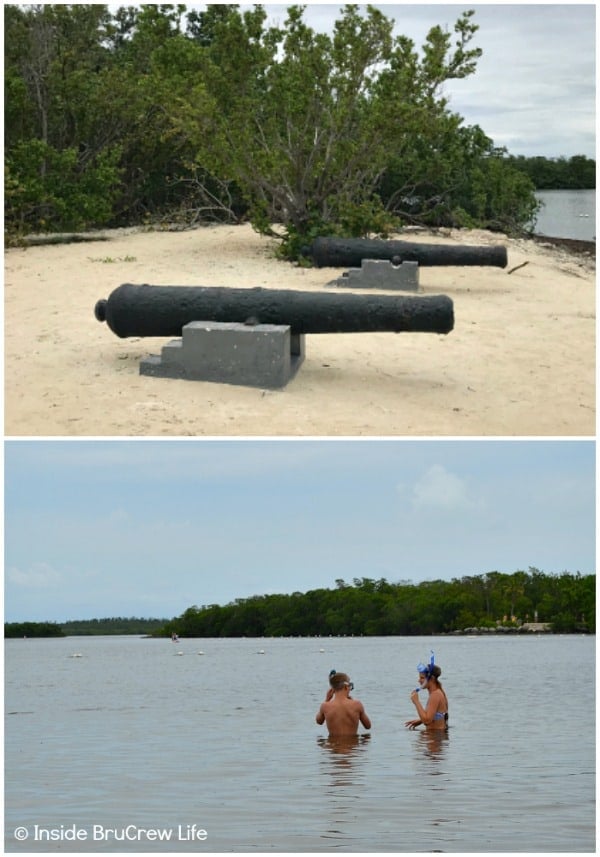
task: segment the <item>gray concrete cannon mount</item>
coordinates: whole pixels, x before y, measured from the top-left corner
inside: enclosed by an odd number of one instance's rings
[[[304,337],[306,333],[412,332],[449,333],[454,327],[453,303],[448,296],[414,296],[317,293],[259,288],[239,289],[216,287],[162,286],[123,284],[113,291],[109,297],[96,302],[95,315],[98,321],[106,323],[118,337],[154,337],[181,336],[181,341],[168,343],[162,350],[162,357],[150,357],[139,366],[141,374],[273,388],[283,387],[293,376],[306,355]]]
[[[405,261],[397,264],[395,258],[389,261],[380,259],[363,259],[360,268],[352,268],[345,272],[339,277],[329,282],[328,286],[354,288],[372,288],[382,290],[417,292],[419,285],[419,267],[416,261]]]

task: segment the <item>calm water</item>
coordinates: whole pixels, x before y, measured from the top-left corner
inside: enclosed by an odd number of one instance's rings
[[[595,638],[565,637],[508,637],[186,640],[176,643],[127,637],[70,638],[58,640],[9,640],[5,642],[6,851],[101,851],[293,852],[310,851],[391,852],[594,851],[595,843]],[[348,671],[374,725],[370,736],[347,746],[333,746],[313,719],[326,690],[328,671],[332,668]],[[415,712],[409,698],[419,661],[427,658],[434,647],[450,703],[450,737],[433,741],[402,726]],[[25,828],[28,838],[20,843],[14,838],[17,827]],[[39,840],[49,834],[63,839]],[[194,838],[204,828],[206,839]]]
[[[596,236],[596,226],[595,217],[596,211],[595,190],[580,190],[574,191],[562,190],[538,191],[535,196],[544,203],[536,221],[535,233],[552,237],[568,238],[592,241]]]

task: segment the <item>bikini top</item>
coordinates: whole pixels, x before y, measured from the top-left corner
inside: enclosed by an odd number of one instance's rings
[[[434,720],[441,720],[443,719],[447,721],[448,719],[448,712],[443,713],[438,711],[439,712],[436,712],[434,716]]]

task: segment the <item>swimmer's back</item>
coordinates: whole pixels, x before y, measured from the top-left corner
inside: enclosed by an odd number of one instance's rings
[[[371,723],[364,710],[362,703],[358,700],[344,699],[336,697],[334,699],[323,704],[322,708],[326,724],[330,735],[335,736],[353,735],[357,734],[359,722],[362,722],[366,729],[371,729]]]

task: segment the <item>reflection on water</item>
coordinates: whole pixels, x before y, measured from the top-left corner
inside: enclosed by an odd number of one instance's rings
[[[420,730],[418,733],[418,739],[415,743],[415,747],[416,751],[432,762],[438,764],[444,761],[446,753],[449,738],[448,730]]]
[[[354,752],[363,745],[369,743],[371,736],[369,732],[361,734],[342,736],[330,736],[324,737],[320,735],[317,739],[317,743],[323,747],[330,750],[333,754],[341,754],[346,755]]]
[[[365,752],[370,742],[370,733],[350,736],[319,736],[316,743],[323,749],[320,755],[320,770],[326,781],[323,793],[329,799],[326,814],[327,820],[323,834],[325,840],[349,840],[354,833],[348,833],[348,824],[354,817],[360,798],[364,795],[365,775]]]
[[[362,748],[368,744],[371,736],[368,732],[364,734],[344,736],[319,736],[316,741],[324,750],[328,751],[328,756],[324,757],[327,765],[331,765],[332,770],[351,768]]]
[[[330,786],[334,787],[345,786],[353,786],[357,784],[361,776],[360,766],[361,756],[370,741],[370,734],[361,734],[361,735],[326,737],[321,736],[317,738],[317,742],[324,750],[321,759],[321,772],[328,778]]]
[[[421,789],[434,793],[441,797],[441,793],[446,793],[450,786],[452,766],[449,757],[449,739],[447,730],[419,730],[414,734],[413,749],[414,762]],[[458,824],[458,818],[444,817],[444,823],[448,824],[451,820]],[[429,822],[433,825],[440,823],[440,819],[432,817]],[[445,811],[449,810],[444,801]],[[434,804],[437,808],[437,799]]]

